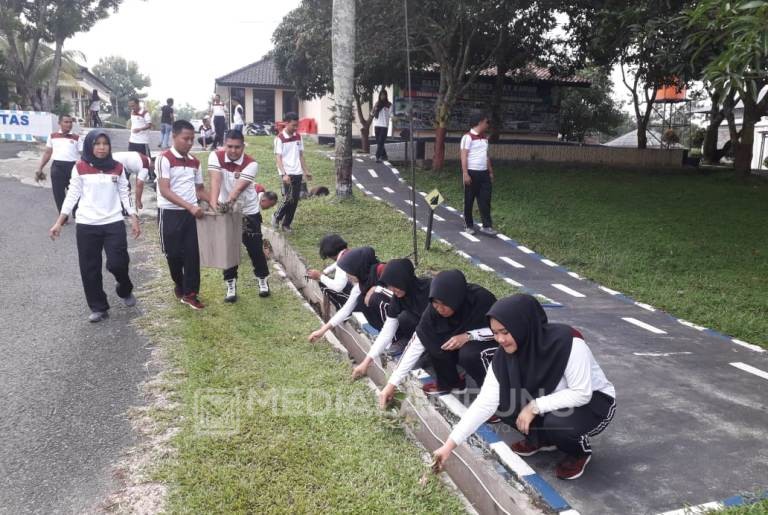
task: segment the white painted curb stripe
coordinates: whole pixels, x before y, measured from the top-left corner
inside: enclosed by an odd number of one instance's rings
[[[655,334],[667,334],[666,331],[662,330],[651,325],[631,317],[622,317],[622,320],[651,332]]]
[[[498,233],[496,236],[503,241],[511,241],[511,237],[510,239],[508,236]]]
[[[496,442],[489,445],[489,446],[497,455],[501,461],[517,475],[521,478],[535,474],[535,472],[524,460],[514,453],[506,443],[502,442]]]
[[[560,266],[556,263],[548,259],[542,259],[541,261],[548,266],[553,267],[557,267]]]
[[[377,197],[375,194],[373,198],[378,201],[382,201],[382,197],[381,199],[378,195]]]
[[[651,312],[655,312],[656,310],[654,307],[648,304],[643,303],[635,301],[634,304],[639,307],[646,310]]]
[[[520,245],[519,244],[518,249],[524,253],[529,254],[533,254],[534,252],[534,251],[524,246]]]
[[[457,251],[457,254],[462,257],[468,260],[471,260],[471,256],[465,252],[461,251]]]
[[[702,331],[706,330],[706,328],[702,326],[700,326],[686,320],[681,319],[677,319],[679,323],[686,326],[697,330]]]
[[[562,284],[552,284],[553,287],[557,288],[557,289],[577,298],[584,298],[587,297],[583,294],[566,286]]]
[[[489,266],[482,263],[481,263],[477,266],[481,269],[487,272],[495,272],[495,270]]]
[[[767,351],[763,348],[756,345],[745,342],[741,340],[733,338],[731,341],[736,344],[744,347],[751,350],[762,353],[766,352]]]
[[[480,240],[474,236],[469,234],[469,233],[463,231],[459,233],[465,238],[472,242],[479,242]]]
[[[400,174],[399,170],[395,169],[397,168],[392,168],[391,170],[395,175],[399,175]]]
[[[362,159],[358,158],[356,158],[356,161],[361,163],[364,162]]]
[[[574,272],[568,272],[568,275],[574,278],[579,280],[583,280],[583,277],[582,277],[578,274]]]
[[[456,212],[456,209],[450,206],[445,206],[445,207],[448,211],[455,212]]]
[[[504,280],[504,281],[513,286],[520,288],[524,287],[523,286],[522,284],[509,278],[505,277]]]
[[[503,261],[513,267],[516,268],[520,269],[525,268],[525,266],[519,263],[508,257],[502,256],[499,259]]]
[[[658,515],[700,515],[712,510],[719,510],[725,507],[721,502],[710,502],[696,506],[692,506],[676,510],[665,512]]]
[[[747,364],[739,362],[730,363],[730,365],[737,368],[762,378],[768,380],[768,372],[762,370]]]
[[[427,196],[427,193],[425,192],[421,192],[420,190],[419,194],[420,196],[425,197]]]
[[[620,295],[621,293],[617,291],[611,289],[604,286],[599,286],[599,289],[611,295]]]
[[[436,214],[433,214],[434,219],[438,221],[443,222],[446,220],[440,216]]]
[[[383,187],[383,190],[387,192],[387,193],[394,194],[394,190],[388,187]]]
[[[374,178],[378,178],[378,175],[374,169],[368,169],[369,174]]]
[[[364,186],[360,183],[355,183],[355,186],[362,190],[364,190]]]

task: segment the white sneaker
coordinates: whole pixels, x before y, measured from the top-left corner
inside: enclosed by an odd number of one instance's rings
[[[465,232],[468,234],[472,235],[476,234],[476,231],[473,226],[469,226],[465,227]]]
[[[490,236],[494,236],[498,234],[498,232],[492,228],[490,227],[485,227],[485,226],[480,229],[480,233]]]
[[[227,288],[226,295],[224,301],[229,303],[233,303],[237,300],[236,285],[236,279],[231,279],[225,281]]]
[[[258,279],[259,287],[259,296],[262,297],[267,297],[271,294],[270,293],[268,282],[266,277],[264,278],[256,278]]]

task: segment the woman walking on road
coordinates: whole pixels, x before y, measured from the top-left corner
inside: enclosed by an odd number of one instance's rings
[[[141,229],[130,198],[128,182],[122,165],[111,157],[111,141],[105,132],[97,129],[89,132],[84,141],[82,159],[76,162],[71,172],[70,186],[59,216],[49,231],[50,238],[54,240],[60,236],[62,226],[67,220],[75,205],[79,203],[76,227],[76,238],[80,270],[87,303],[91,311],[88,320],[95,323],[108,318],[109,303],[103,290],[102,271],[102,250],[106,255],[106,267],[114,276],[117,283],[116,292],[126,306],[135,306],[136,300],[133,294],[133,285],[129,276],[129,258],[125,223],[122,212],[124,207],[130,217],[133,238],[138,238]]]

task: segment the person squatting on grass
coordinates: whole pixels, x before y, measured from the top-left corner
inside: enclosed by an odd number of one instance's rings
[[[478,385],[482,385],[486,375],[486,369],[498,347],[487,324],[486,313],[496,300],[492,293],[479,285],[468,283],[460,270],[447,270],[439,273],[432,281],[429,294],[430,303],[424,311],[414,334],[397,366],[379,395],[380,407],[385,408],[392,399],[396,388],[416,364],[425,351],[429,354],[437,381],[423,385],[423,391],[429,395],[464,392],[466,387],[464,378],[458,374],[457,365],[461,366]]]
[[[460,157],[464,188],[464,214],[466,233],[475,234],[473,215],[473,206],[476,198],[483,225],[479,232],[492,236],[497,233],[492,227],[491,208],[492,186],[494,175],[491,161],[488,152],[488,141],[486,133],[490,123],[487,114],[473,114],[470,119],[471,130],[462,137],[460,144]]]
[[[214,128],[211,126],[210,117],[206,115],[203,119],[199,131],[200,135],[197,140],[200,145],[205,150],[207,149],[209,143],[213,143],[215,139],[215,135]],[[215,150],[215,144],[211,144],[211,150]]]
[[[137,300],[132,293],[133,285],[129,276],[129,260],[126,231],[123,214],[124,207],[130,217],[133,238],[138,238],[141,232],[139,222],[130,199],[127,179],[122,165],[111,157],[111,140],[101,129],[93,129],[85,138],[82,159],[77,161],[72,168],[69,188],[58,218],[48,232],[53,241],[60,236],[62,226],[72,212],[75,205],[79,203],[76,227],[76,238],[80,271],[87,303],[91,311],[88,320],[95,323],[108,318],[109,303],[103,290],[102,267],[102,250],[106,255],[106,268],[114,276],[117,283],[116,292],[126,306],[134,306]]]
[[[196,219],[204,216],[203,211],[198,205],[199,199],[210,202],[208,193],[204,189],[203,178],[199,161],[189,154],[194,142],[195,133],[192,124],[185,120],[177,120],[172,127],[172,148],[162,153],[156,162],[158,185],[157,203],[159,212],[158,220],[160,232],[161,249],[166,256],[171,276],[175,284],[174,293],[181,302],[197,310],[205,308],[198,298],[200,283],[200,263]]]
[[[50,177],[53,195],[57,210],[60,212],[66,196],[75,163],[80,159],[83,143],[79,135],[72,133],[73,121],[72,117],[68,115],[60,115],[58,119],[60,130],[49,135],[46,144],[46,148],[36,173],[36,181],[44,180],[43,169],[51,158],[53,159],[51,164]]]
[[[242,243],[246,248],[259,284],[259,297],[269,297],[269,288],[267,280],[269,269],[263,247],[263,240],[261,231],[262,219],[261,210],[273,207],[277,201],[277,195],[273,192],[257,191],[254,183],[258,170],[258,164],[246,154],[243,133],[237,129],[228,131],[224,144],[225,149],[210,153],[208,161],[208,170],[211,182],[211,206],[214,211],[219,211],[220,206],[230,210],[236,203],[241,203],[243,216]],[[225,302],[234,303],[237,299],[237,289],[238,265],[222,271],[226,287]]]
[[[358,247],[345,252],[337,262],[338,268],[346,273],[353,287],[345,304],[335,313],[333,317],[319,329],[311,333],[309,337],[309,342],[316,342],[329,330],[339,325],[355,311],[362,312],[371,326],[377,329],[382,329],[386,315],[386,306],[388,299],[384,296],[375,292],[375,288],[385,267],[385,263],[380,263],[372,247]],[[366,291],[366,295],[361,294]]]
[[[281,224],[284,231],[291,232],[293,219],[300,199],[302,180],[311,181],[312,176],[308,169],[304,159],[302,137],[297,131],[298,123],[298,114],[290,112],[285,115],[285,128],[274,139],[274,152],[278,171],[283,183],[283,191],[284,199],[278,210],[272,217],[272,228],[277,229]]]
[[[537,300],[529,295],[519,294],[497,301],[487,313],[488,323],[501,349],[495,356],[480,393],[451,433],[446,443],[434,452],[436,470],[440,470],[453,451],[490,416],[497,411],[504,421],[521,432],[526,438],[512,446],[513,451],[522,456],[529,456],[542,451],[562,450],[566,456],[556,467],[556,476],[561,479],[578,479],[593,455],[589,439],[603,431],[612,420],[616,407],[614,386],[609,382],[580,333],[569,325],[549,323],[545,312]]]
[[[346,272],[340,269],[337,265],[338,261],[348,250],[348,245],[346,241],[337,234],[328,234],[322,238],[319,244],[319,254],[322,260],[331,258],[334,262],[322,271],[310,268],[307,272],[307,278],[318,281],[319,286],[322,292],[334,306],[338,310],[346,303],[352,289],[352,285],[349,282]],[[329,277],[330,273],[334,273],[334,278]]]
[[[385,286],[377,286],[374,291],[386,295],[387,303],[385,311],[386,319],[381,330],[363,361],[353,369],[353,378],[358,378],[365,375],[371,363],[387,348],[410,340],[422,315],[429,305],[429,294],[432,278],[420,278],[415,275],[415,269],[413,263],[408,259],[395,259],[387,262],[379,281]],[[397,345],[396,351],[401,351],[405,344]]]

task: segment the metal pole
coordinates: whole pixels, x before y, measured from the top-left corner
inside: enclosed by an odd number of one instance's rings
[[[407,75],[408,101],[409,123],[410,170],[411,174],[411,184],[412,188],[411,193],[412,215],[413,249],[414,263],[418,266],[417,234],[416,190],[416,183],[414,153],[415,153],[414,144],[414,139],[412,93],[411,76],[410,53],[409,28],[408,19],[407,0],[403,0],[405,23],[406,53]]]

